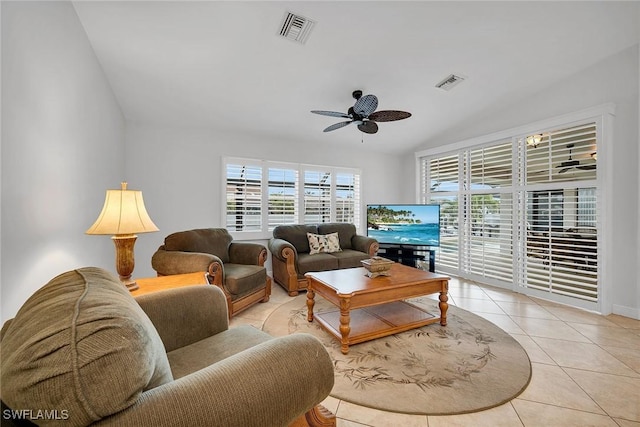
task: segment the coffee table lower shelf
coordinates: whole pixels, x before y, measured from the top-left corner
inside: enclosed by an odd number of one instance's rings
[[[350,319],[349,324],[350,330],[347,345],[352,345],[435,323],[440,322],[441,318],[405,301],[396,301],[388,303],[356,309],[349,311]],[[315,319],[332,335],[342,342],[342,335],[340,331],[340,310],[335,309],[313,314]]]

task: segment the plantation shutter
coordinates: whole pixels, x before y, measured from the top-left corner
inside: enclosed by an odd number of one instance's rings
[[[455,154],[431,159],[423,159],[422,164],[423,175],[426,179],[422,179],[423,193],[428,198],[424,201],[440,205],[441,245],[436,251],[436,261],[439,266],[458,269],[459,261],[459,205],[458,201],[459,183],[459,154]]]
[[[358,229],[360,228],[360,178],[359,174],[339,172],[336,175],[336,187],[335,196],[336,214],[335,221],[355,224]]]
[[[467,210],[467,226],[465,244],[466,248],[465,255],[464,270],[474,275],[511,282],[513,278],[512,244],[513,240],[513,202],[512,189],[513,177],[512,142],[509,140],[490,146],[470,150],[466,156],[468,176],[464,180],[469,183],[465,192],[465,199],[468,203]]]
[[[531,290],[579,299],[588,302],[598,302],[598,235],[596,168],[597,130],[594,122],[552,131],[542,134],[538,144],[526,144],[526,222],[527,230],[525,243],[526,253],[526,265],[519,285]]]
[[[262,228],[262,166],[244,164],[226,164],[226,228],[230,231],[260,231]]]
[[[332,197],[331,190],[331,172],[325,171],[304,170],[304,194],[303,198],[304,204],[304,223],[322,223],[331,222],[331,201]]]
[[[277,225],[294,224],[298,223],[298,169],[278,168],[273,167],[268,169],[268,230],[272,231]]]
[[[599,193],[597,182],[597,150],[598,126],[593,120],[531,135],[514,136],[508,140],[463,149],[453,154],[421,158],[421,189],[423,202],[441,204],[441,246],[438,251],[437,267],[466,277],[487,279],[488,283],[515,283],[529,294],[595,310],[599,299],[598,255]]]

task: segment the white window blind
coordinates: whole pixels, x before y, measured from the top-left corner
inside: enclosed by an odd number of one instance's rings
[[[331,222],[332,203],[331,182],[331,172],[326,171],[304,170],[304,223],[322,223]]]
[[[513,235],[512,231],[513,209],[512,184],[513,180],[512,159],[513,144],[510,140],[483,147],[469,150],[467,157],[469,176],[464,179],[471,184],[465,199],[469,201],[467,224],[471,227],[467,234],[464,268],[470,274],[509,282],[513,280],[513,260],[512,253]]]
[[[540,133],[540,142],[536,144],[526,144],[526,169],[527,173],[526,184],[554,183],[594,179],[596,178],[596,127],[594,122],[577,126]]]
[[[526,265],[519,284],[528,289],[596,303],[598,299],[598,276],[597,189],[596,185],[597,165],[597,129],[595,123],[591,122],[575,126],[544,132],[539,143],[535,145],[525,143],[526,157],[526,184],[525,189],[527,233],[524,245],[526,249]]]
[[[361,172],[356,169],[306,165],[253,159],[223,158],[225,206],[224,210],[225,226],[229,231],[240,232],[247,238],[268,238],[276,225],[330,222],[346,222],[353,223],[358,231],[361,227]]]
[[[441,242],[436,251],[436,261],[439,266],[447,267],[453,269],[458,269],[460,257],[459,245],[460,247],[459,196],[459,154],[454,154],[430,159],[426,159],[422,161],[423,176],[427,179],[423,183],[428,183],[426,188],[421,189],[425,197],[423,201],[440,205]]]
[[[471,278],[485,278],[490,283],[516,283],[533,295],[542,296],[551,294],[564,298],[584,301],[588,304],[575,303],[581,307],[594,308],[598,298],[598,231],[597,142],[598,129],[595,122],[589,121],[521,137],[516,135],[506,140],[460,150],[455,153],[422,157],[420,161],[423,202],[441,204],[441,244],[437,257],[437,267]]]
[[[530,288],[591,301],[597,301],[597,231],[595,227],[578,225],[579,205],[589,203],[595,210],[595,200],[580,201],[580,189],[566,188],[561,190],[545,191],[527,191],[527,218],[531,225],[527,235],[526,245],[527,251],[526,280],[525,286]],[[596,188],[588,188],[590,193]]]
[[[360,224],[360,180],[358,174],[340,172],[335,174],[336,178],[336,189],[335,193],[336,197],[336,216],[335,221],[356,224]]]
[[[280,168],[273,167],[268,169],[268,230],[271,231],[278,225],[289,224],[295,224],[298,220],[298,169]]]
[[[226,164],[226,226],[229,231],[254,231],[261,230],[262,226],[262,167],[248,164]]]

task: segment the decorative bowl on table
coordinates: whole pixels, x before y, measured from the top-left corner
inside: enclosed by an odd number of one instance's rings
[[[361,263],[367,271],[366,275],[371,278],[374,278],[380,276],[389,276],[391,267],[394,263],[394,262],[385,258],[377,256],[374,256],[373,258],[362,260]]]

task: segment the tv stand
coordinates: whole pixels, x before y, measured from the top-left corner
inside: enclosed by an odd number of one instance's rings
[[[435,251],[428,247],[422,247],[398,245],[390,245],[380,244],[380,250],[377,254],[383,257],[407,266],[416,267],[418,266],[418,261],[424,261],[427,256],[429,261],[429,272],[435,272]]]

